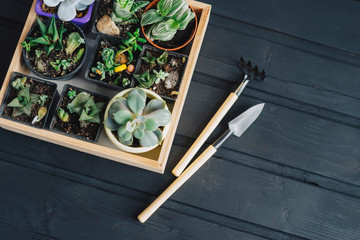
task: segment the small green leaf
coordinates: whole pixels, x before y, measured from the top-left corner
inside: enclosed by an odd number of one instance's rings
[[[20,103],[19,98],[17,98],[13,99],[9,104],[6,105],[9,107],[16,107],[18,108],[23,107],[23,104]]]
[[[144,130],[136,129],[135,130],[133,133],[134,137],[138,139],[142,139],[142,138],[144,135]]]
[[[57,113],[58,117],[62,120],[60,121],[67,122],[69,121],[69,115],[64,109],[60,108],[58,108]]]
[[[117,132],[119,137],[120,138],[124,141],[126,142],[132,139],[132,135],[133,135],[132,133],[127,131],[126,128],[126,127],[127,126],[123,125],[119,127]]]
[[[146,115],[157,110],[161,109],[165,109],[165,105],[166,105],[165,101],[157,99],[154,99],[150,101],[145,108],[143,112],[144,115]]]
[[[104,123],[106,127],[112,131],[117,130],[120,126],[117,122],[109,117],[106,118]]]
[[[150,113],[150,114],[147,115],[147,118],[151,118],[155,120],[158,124],[160,126],[164,126],[168,124],[170,122],[171,114],[168,109],[161,109]]]
[[[148,147],[152,146],[157,145],[159,141],[157,135],[151,131],[145,130],[143,136],[139,141],[141,145],[141,146]]]
[[[157,5],[158,12],[159,12],[162,17],[166,17],[167,15],[170,11],[172,7],[173,1],[174,0],[160,0]]]
[[[142,95],[138,94],[139,93],[135,93],[130,95],[129,95],[127,99],[127,104],[132,111],[136,116],[139,116],[142,112],[145,106],[145,101]]]
[[[148,118],[145,123],[146,129],[150,131],[152,131],[156,130],[159,126],[158,124],[154,119]]]
[[[113,113],[114,119],[117,123],[121,125],[125,124],[129,121],[133,120],[133,116],[130,111],[125,110],[121,110],[119,111],[114,114]]]

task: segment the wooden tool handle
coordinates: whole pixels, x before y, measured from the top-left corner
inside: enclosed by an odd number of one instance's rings
[[[201,147],[223,118],[238,98],[236,94],[232,92],[227,98],[220,108],[213,117],[203,130],[199,136],[190,148],[176,166],[173,170],[172,172],[175,176],[179,176],[189,163]]]
[[[211,144],[185,171],[184,171],[184,172],[153,202],[138,216],[138,220],[143,223],[165,202],[168,198],[188,180],[216,151],[216,150]]]

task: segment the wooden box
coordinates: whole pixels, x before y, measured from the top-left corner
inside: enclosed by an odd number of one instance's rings
[[[198,57],[209,19],[210,15],[211,5],[195,1],[188,0],[191,5],[197,13],[198,23],[198,28],[190,49],[188,62],[180,88],[178,97],[172,108],[172,115],[169,132],[162,145],[149,152],[141,154],[134,154],[125,152],[118,149],[108,140],[102,129],[102,136],[98,142],[94,143],[81,140],[45,129],[39,129],[17,122],[0,117],[0,126],[5,129],[29,136],[70,148],[112,160],[133,166],[160,173],[163,173],[166,165],[185,100]],[[26,74],[31,75],[22,59],[22,47],[19,42],[24,41],[26,35],[36,20],[35,5],[37,0],[34,0],[17,46],[1,89],[0,96],[0,105],[1,105],[10,80],[11,75],[14,71]],[[77,81],[74,85],[97,92],[99,88],[92,83],[86,82],[84,76],[84,70],[87,66],[84,64],[83,69],[73,82]],[[55,81],[59,86],[57,91],[61,92],[62,86],[67,83],[74,84],[70,81]],[[110,92],[106,90],[101,90],[103,94],[107,94],[111,98],[117,92]],[[92,53],[91,43],[88,52]],[[89,58],[89,54],[85,57]]]

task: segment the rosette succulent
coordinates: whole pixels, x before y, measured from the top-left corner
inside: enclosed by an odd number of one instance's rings
[[[174,36],[178,30],[184,30],[187,26],[190,21],[195,18],[195,14],[191,10],[186,0],[160,0],[157,5],[157,9],[151,9],[147,11],[142,15],[141,24],[143,26],[152,25],[147,28],[146,34],[151,40],[170,41]]]
[[[70,21],[76,17],[76,11],[82,11],[86,9],[88,5],[92,4],[95,0],[44,0],[45,4],[50,7],[54,7],[58,6],[57,16],[63,21]]]
[[[120,143],[128,146],[132,146],[136,140],[140,146],[147,147],[153,146],[161,143],[163,136],[162,129],[170,122],[171,114],[169,110],[166,107],[165,101],[157,99],[153,99],[147,102],[147,96],[145,91],[141,89],[135,88],[129,92],[127,98],[120,97],[115,100],[110,107],[108,112],[108,116],[105,120],[105,126],[112,131],[116,131]]]

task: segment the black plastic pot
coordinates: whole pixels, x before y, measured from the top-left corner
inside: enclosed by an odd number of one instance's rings
[[[81,140],[85,140],[91,142],[97,142],[101,132],[102,128],[102,124],[99,124],[99,125],[96,136],[94,140],[83,137],[76,134],[68,133],[65,132],[58,129],[54,128],[54,125],[56,120],[61,121],[57,115],[57,110],[62,103],[63,100],[68,91],[69,88],[75,89],[76,91],[85,92],[89,93],[91,96],[95,96],[105,102],[104,108],[102,110],[100,114],[100,116],[103,120],[104,113],[107,105],[109,101],[109,98],[105,96],[94,93],[84,89],[80,88],[67,84],[65,84],[63,89],[58,102],[56,106],[55,111],[53,111],[53,114],[50,125],[50,130],[64,135],[73,137]]]
[[[146,51],[148,50],[160,53],[163,53],[164,51],[149,45],[145,45],[140,55],[139,59],[135,68],[134,73],[139,73],[141,65],[143,61],[141,58],[145,55]],[[186,59],[186,63],[185,61],[184,66],[182,72],[179,73],[179,83],[177,84],[177,88],[180,89],[184,73],[185,70],[188,62],[188,56],[186,55],[175,52],[168,51],[168,59],[170,56],[178,58],[182,58],[185,57]],[[174,101],[178,98],[176,97],[172,98],[164,95],[159,94],[162,98],[167,100]],[[137,80],[133,77],[132,83],[133,81],[134,83],[134,85],[137,86],[139,85]]]
[[[57,84],[43,80],[25,75],[21,73],[16,72],[12,72],[11,78],[4,96],[4,99],[2,104],[0,107],[0,116],[3,118],[9,119],[13,121],[20,122],[26,125],[38,128],[42,128],[42,129],[48,126],[48,120],[49,116],[53,110],[54,107],[53,104],[58,97],[57,86]],[[20,78],[24,77],[25,76],[34,81],[42,83],[51,86],[51,91],[52,89],[53,93],[51,97],[51,100],[48,106],[46,106],[48,110],[46,116],[45,116],[41,127],[34,126],[33,124],[28,123],[9,117],[3,115],[6,105],[13,99],[9,99],[10,94],[12,89],[11,82],[20,77]]]
[[[101,3],[105,2],[102,0],[100,1],[96,1],[94,2],[93,15],[91,21],[91,31],[92,33],[101,35],[107,37],[122,38],[127,36],[125,31],[123,34],[117,35],[112,35],[103,33],[98,31],[97,26],[96,28],[97,22],[98,13]],[[140,20],[137,27],[138,28],[140,29],[140,34],[143,35],[141,29],[140,22]],[[113,9],[113,5],[111,3],[111,9]],[[109,1],[113,3],[115,1]],[[143,36],[142,36],[143,38],[145,37]],[[130,32],[132,33],[131,30]],[[132,30],[135,30],[136,28],[135,29]]]
[[[112,46],[117,46],[117,47],[122,44],[122,39],[118,38],[110,37],[106,37],[103,35],[99,35],[96,40],[96,47],[93,52],[90,59],[88,66],[85,73],[85,78],[91,82],[99,86],[112,89],[117,91],[121,91],[127,88],[133,87],[135,83],[131,75],[130,81],[131,81],[129,86],[125,87],[107,83],[107,82],[99,80],[100,79],[90,77],[89,75],[91,72],[91,68],[97,66],[97,61],[96,57],[97,57],[99,51],[101,51],[100,43],[104,40],[108,41]],[[135,52],[134,57],[135,60],[139,58],[140,53],[139,52]]]
[[[45,76],[38,72],[33,68],[29,62],[28,58],[26,56],[26,51],[24,47],[22,53],[24,61],[29,70],[39,77],[49,80],[69,80],[74,78],[78,73],[84,64],[87,52],[87,39],[82,29],[78,26],[70,22],[64,22],[64,26],[68,31],[64,34],[68,34],[72,32],[68,29],[72,29],[71,28],[80,33],[81,37],[85,40],[85,50],[83,54],[82,59],[79,65],[71,72],[65,75],[57,77],[51,77]],[[31,29],[26,36],[25,40],[32,35],[34,31],[38,31],[40,32],[38,23],[31,28]],[[42,22],[48,27],[51,21],[51,19],[48,19]],[[61,26],[62,22],[60,20],[56,19],[56,23],[57,27]],[[66,47],[66,45],[63,46]],[[35,48],[37,47],[32,47]]]

